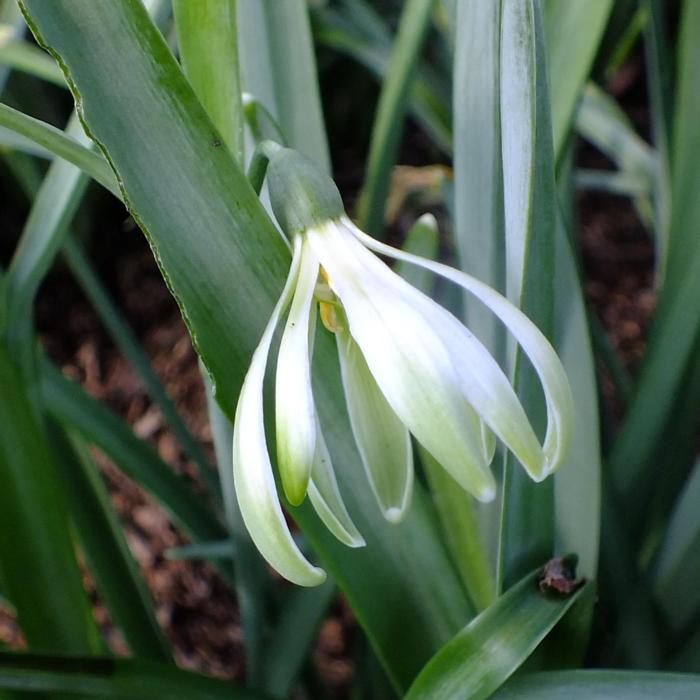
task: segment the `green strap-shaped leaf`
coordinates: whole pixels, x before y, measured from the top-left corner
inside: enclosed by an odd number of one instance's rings
[[[195,494],[189,484],[160,459],[153,448],[134,434],[130,427],[77,384],[63,377],[59,371],[46,362],[42,369],[42,398],[47,410],[57,421],[74,429],[89,442],[99,447],[128,476],[136,480],[154,496],[169,512],[175,521],[196,538],[205,541],[225,538],[225,531],[210,508]]]
[[[562,2],[558,0],[545,0],[544,8],[550,75],[553,138],[555,155],[560,156],[570,131],[572,118],[583,87],[588,77],[611,10],[614,4],[613,0],[588,0],[584,2],[577,0]]]
[[[696,464],[695,468],[685,485],[681,495],[668,523],[657,558],[654,569],[654,592],[658,606],[662,609],[669,624],[676,630],[681,629],[691,621],[700,606],[700,591],[697,585],[700,575],[700,464]]]
[[[52,83],[61,87],[66,87],[65,79],[61,71],[46,53],[29,43],[22,40],[0,36],[0,63],[12,69],[21,71]]]
[[[0,688],[14,689],[33,693],[44,692],[55,698],[58,693],[73,693],[81,697],[85,696],[137,700],[263,700],[269,696],[222,681],[179,669],[173,666],[138,660],[113,658],[33,655],[0,652]]]
[[[187,0],[176,0],[173,4],[176,22],[180,55],[185,71],[197,95],[221,133],[224,141],[239,163],[243,163],[243,128],[240,81],[238,67],[238,45],[236,27],[236,0],[200,0],[194,3]]]
[[[391,32],[381,16],[362,0],[341,8],[323,7],[315,14],[314,37],[318,43],[348,56],[362,65],[381,81],[387,72],[391,53]],[[451,151],[452,129],[449,110],[449,91],[441,74],[423,63],[417,67],[410,90],[409,108],[417,120],[440,148],[447,153]],[[363,23],[354,22],[353,9],[362,11]]]
[[[500,79],[501,138],[503,158],[506,267],[506,289],[509,299],[518,306],[551,338],[553,327],[553,290],[555,223],[557,205],[554,181],[554,165],[541,0],[515,0],[503,4],[501,24]],[[499,576],[502,586],[512,584],[537,562],[552,555],[554,529],[553,481],[535,485],[514,462],[513,457],[506,457],[504,476]],[[516,353],[513,365],[516,388],[533,425],[540,430],[544,424],[544,406],[536,377],[530,368],[522,364],[520,355]]]
[[[453,90],[455,201],[455,234],[460,266],[463,270],[503,293],[505,288],[503,173],[502,169],[499,79],[501,31],[501,0],[460,0],[457,4],[457,30],[455,41],[454,83]],[[497,358],[503,359],[504,332],[501,325],[483,305],[465,295],[465,310],[468,326]]]
[[[86,122],[118,171],[130,206],[148,235],[168,281],[182,307],[195,342],[216,383],[218,402],[231,417],[244,375],[282,285],[289,262],[289,252],[256,197],[196,99],[160,35],[151,24],[139,2],[95,3],[90,0],[62,0],[56,3],[28,0],[22,3],[35,33],[57,53],[69,74]],[[350,551],[328,533],[308,506],[292,511],[325,566],[341,586],[398,689],[405,689],[427,658],[469,617],[469,606],[437,533],[423,493],[416,489],[412,509],[398,527],[384,522],[369,492],[341,402],[342,393],[332,339],[322,335],[315,349],[316,401],[349,513],[367,538],[367,548]],[[205,539],[222,539],[220,532]]]
[[[116,182],[107,162],[98,154],[91,151],[66,134],[51,125],[29,116],[4,104],[0,104],[0,126],[11,130],[79,167],[116,196],[120,196]]]
[[[679,73],[673,134],[672,211],[666,271],[648,347],[634,398],[630,405],[624,425],[611,451],[610,462],[617,484],[630,510],[630,519],[637,524],[642,521],[649,500],[639,497],[639,488],[653,483],[658,466],[655,450],[666,450],[673,442],[668,436],[675,423],[696,415],[700,392],[696,387],[690,392],[688,378],[698,375],[697,345],[700,322],[697,301],[700,296],[700,248],[696,234],[700,225],[700,201],[696,189],[700,159],[700,123],[696,117],[700,108],[700,84],[697,66],[700,59],[700,44],[696,41],[695,32],[700,22],[700,4],[692,0],[683,3],[679,51]],[[686,411],[671,418],[676,398],[685,379]]]
[[[26,385],[4,347],[0,345],[0,479],[0,565],[4,587],[18,614],[20,625],[30,645],[38,649],[88,654],[99,649],[98,634],[82,583],[81,574],[75,558],[62,487],[41,428],[30,404]]]
[[[662,698],[669,700],[692,700],[700,694],[700,675],[633,671],[587,670],[573,670],[525,675],[512,681],[492,696],[494,700],[610,700],[655,700]]]
[[[373,128],[365,183],[360,198],[358,212],[360,225],[364,230],[381,237],[383,228],[386,199],[389,191],[391,171],[396,161],[411,84],[420,53],[428,28],[434,0],[408,0],[404,4],[389,64],[383,82]]]
[[[553,596],[539,590],[536,572],[525,578],[499,598],[495,603],[477,617],[437,653],[421,672],[406,696],[407,700],[452,700],[456,698],[467,700],[480,700],[488,697],[507,680],[510,676],[530,655],[538,645],[584,592],[583,588],[568,596]]]
[[[85,443],[81,439],[67,435],[57,424],[51,424],[49,435],[57,466],[63,482],[72,518],[92,573],[114,621],[120,628],[133,654],[144,659],[156,661],[170,661],[170,655],[165,637],[157,623],[151,598],[140,571],[130,551],[105,485]]]
[[[287,0],[283,2],[261,2],[257,0],[238,0],[238,8],[242,79],[245,91],[254,94],[281,126],[287,145],[302,153],[325,169],[330,171],[330,160],[323,119],[313,45],[306,0]]]

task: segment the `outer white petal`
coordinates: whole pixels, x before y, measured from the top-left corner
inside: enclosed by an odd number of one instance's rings
[[[385,398],[371,373],[361,351],[347,330],[336,333],[344,391],[353,433],[372,489],[386,519],[398,523],[406,513],[411,500],[413,481],[413,456],[409,433]]]
[[[236,412],[233,437],[233,468],[237,499],[246,526],[256,546],[271,566],[287,579],[299,585],[310,586],[318,585],[325,580],[325,572],[309,563],[298,549],[287,526],[278,498],[265,438],[263,408],[263,384],[267,359],[274,331],[279,319],[289,302],[299,270],[300,241],[295,241],[291,268],[287,282],[253,357],[240,394]]]
[[[451,332],[449,328],[440,333],[439,326],[445,326],[444,310],[390,271],[382,262],[363,247],[348,230],[332,222],[320,229],[307,231],[307,236],[329,278],[331,286],[342,302],[348,319],[351,334],[360,347],[371,372],[392,408],[410,431],[464,488],[482,500],[491,500],[495,494],[495,482],[484,461],[480,434],[473,429],[474,424],[465,401],[461,379],[453,361],[452,352],[444,337]]]
[[[352,521],[342,500],[332,465],[331,458],[321,431],[320,425],[317,425],[317,450],[308,491],[310,501],[319,516],[326,526],[341,542],[351,547],[360,547],[365,545],[364,539]]]
[[[298,505],[304,500],[316,450],[316,413],[312,391],[309,341],[310,318],[314,289],[318,276],[319,264],[312,250],[302,239],[300,267],[294,295],[280,345],[276,375],[276,435],[278,466],[284,492],[291,504]]]
[[[383,244],[365,234],[348,222],[357,238],[369,248],[381,254],[421,266],[454,282],[475,296],[503,322],[525,352],[540,378],[547,406],[548,422],[543,447],[544,460],[541,464],[522,462],[532,478],[540,481],[556,469],[564,458],[570,442],[574,421],[573,400],[569,383],[562,365],[552,346],[542,333],[522,312],[496,291],[478,280],[449,266],[412,255]]]

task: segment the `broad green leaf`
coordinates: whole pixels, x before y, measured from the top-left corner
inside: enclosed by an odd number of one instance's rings
[[[53,697],[60,693],[73,693],[79,696],[140,700],[262,700],[269,696],[222,681],[179,669],[174,666],[139,660],[102,657],[53,656],[0,652],[0,688],[14,689],[33,693],[44,692]]]
[[[530,655],[556,624],[584,593],[583,588],[569,596],[559,596],[543,593],[538,586],[538,572],[529,575],[505,593],[492,605],[472,621],[434,656],[421,672],[409,690],[405,700],[451,700],[455,698],[478,700],[488,697],[507,680]]]
[[[281,126],[287,145],[299,151],[329,171],[330,159],[325,133],[308,12],[305,0],[287,0],[283,2],[261,2],[257,0],[238,0],[238,9],[242,80],[245,91],[253,94],[267,109]]]
[[[140,571],[130,551],[116,513],[111,503],[108,491],[86,446],[78,437],[72,438],[53,423],[49,430],[50,442],[69,506],[70,515],[99,590],[110,612],[112,618],[122,631],[132,653],[140,658],[156,661],[169,661],[170,657],[167,642],[156,620],[151,598]]]
[[[540,0],[518,0],[503,4],[501,26],[500,80],[501,139],[503,158],[504,205],[506,265],[506,289],[509,299],[518,306],[551,338],[553,327],[553,296],[555,221],[557,206],[554,178],[554,163],[544,42]],[[553,548],[554,510],[553,482],[534,485],[509,455],[505,462],[504,474],[499,579],[502,585],[508,586],[536,563],[550,557]],[[513,364],[515,385],[532,423],[539,431],[544,426],[545,408],[537,378],[517,352]]]
[[[570,131],[575,108],[584,85],[588,77],[606,25],[614,0],[568,0],[545,0],[544,11],[548,53],[552,109],[552,124],[555,156],[560,156]]]
[[[601,670],[572,670],[524,675],[512,681],[492,696],[494,700],[583,700],[655,700],[662,698],[669,700],[691,700],[700,694],[700,675],[635,671]]]
[[[411,83],[429,25],[434,0],[407,0],[403,7],[394,44],[380,94],[373,127],[365,181],[358,205],[359,226],[370,233],[381,237],[383,230],[385,206],[389,188],[391,171],[396,162]]]
[[[120,197],[118,185],[105,159],[79,143],[76,139],[69,136],[56,127],[24,114],[4,104],[0,104],[0,126],[7,128],[45,148],[61,158],[79,167],[116,196]]]
[[[182,307],[196,345],[214,379],[220,405],[231,417],[247,365],[282,286],[290,253],[227,150],[217,146],[217,134],[161,38],[138,2],[94,3],[88,0],[65,0],[60,3],[26,0],[23,4],[34,31],[60,55],[90,129],[120,175],[129,205],[147,234],[166,277]],[[372,501],[340,400],[342,396],[332,339],[323,335],[316,344],[316,400],[348,510],[362,532],[367,532],[367,548],[353,551],[336,542],[307,505],[292,512],[328,570],[342,588],[397,687],[405,689],[423,662],[469,617],[468,604],[437,533],[423,494],[417,489],[411,511],[400,526],[386,524]],[[77,21],[81,28],[79,42],[72,28]],[[221,539],[221,533],[201,539]]]
[[[0,345],[0,474],[2,485],[0,492],[0,566],[4,589],[16,609],[21,627],[31,647],[38,649],[78,653],[94,652],[99,648],[98,633],[82,582],[80,570],[75,558],[62,486],[41,426],[29,401],[27,387],[14,363],[4,347]]]
[[[98,401],[85,392],[79,385],[63,377],[57,369],[45,362],[42,368],[42,398],[47,410],[58,422],[71,428],[102,450],[126,475],[135,480],[145,488],[165,507],[176,522],[194,537],[205,541],[220,539],[225,536],[225,531],[208,505],[194,493],[192,486],[174,472],[171,467],[161,460],[153,448],[134,434],[129,426]]]

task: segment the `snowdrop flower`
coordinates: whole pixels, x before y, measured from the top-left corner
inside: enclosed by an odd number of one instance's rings
[[[278,471],[285,496],[295,506],[308,497],[324,524],[343,542],[352,548],[365,544],[342,501],[315,409],[311,378],[311,345],[317,317],[336,335],[343,384],[352,430],[368,479],[383,514],[390,521],[399,521],[409,507],[413,480],[412,435],[466,491],[483,502],[495,497],[496,484],[490,469],[497,437],[515,456],[533,479],[540,482],[561,464],[570,436],[573,419],[572,396],[563,368],[549,342],[528,318],[498,293],[472,277],[444,265],[394,249],[361,232],[345,214],[336,185],[297,152],[279,148],[271,158],[267,177],[273,211],[292,244],[292,261],[286,284],[255,352],[239,397],[234,428],[233,465],[237,497],[246,526],[262,555],[280,574],[299,585],[317,585],[326,575],[307,561],[291,536],[279,502],[263,425],[263,379],[274,332],[288,309],[276,364],[275,417]],[[547,406],[548,423],[543,443],[539,442],[508,379],[487,350],[455,316],[394,273],[375,253],[418,265],[456,283],[480,300],[503,322],[528,357],[540,378]]]

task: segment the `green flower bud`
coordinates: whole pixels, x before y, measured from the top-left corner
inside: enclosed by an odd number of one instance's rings
[[[344,206],[339,192],[333,180],[317,166],[297,151],[286,148],[280,148],[270,155],[267,177],[270,199],[273,211],[285,234],[291,239],[294,235],[329,221],[339,219],[344,213]]]

